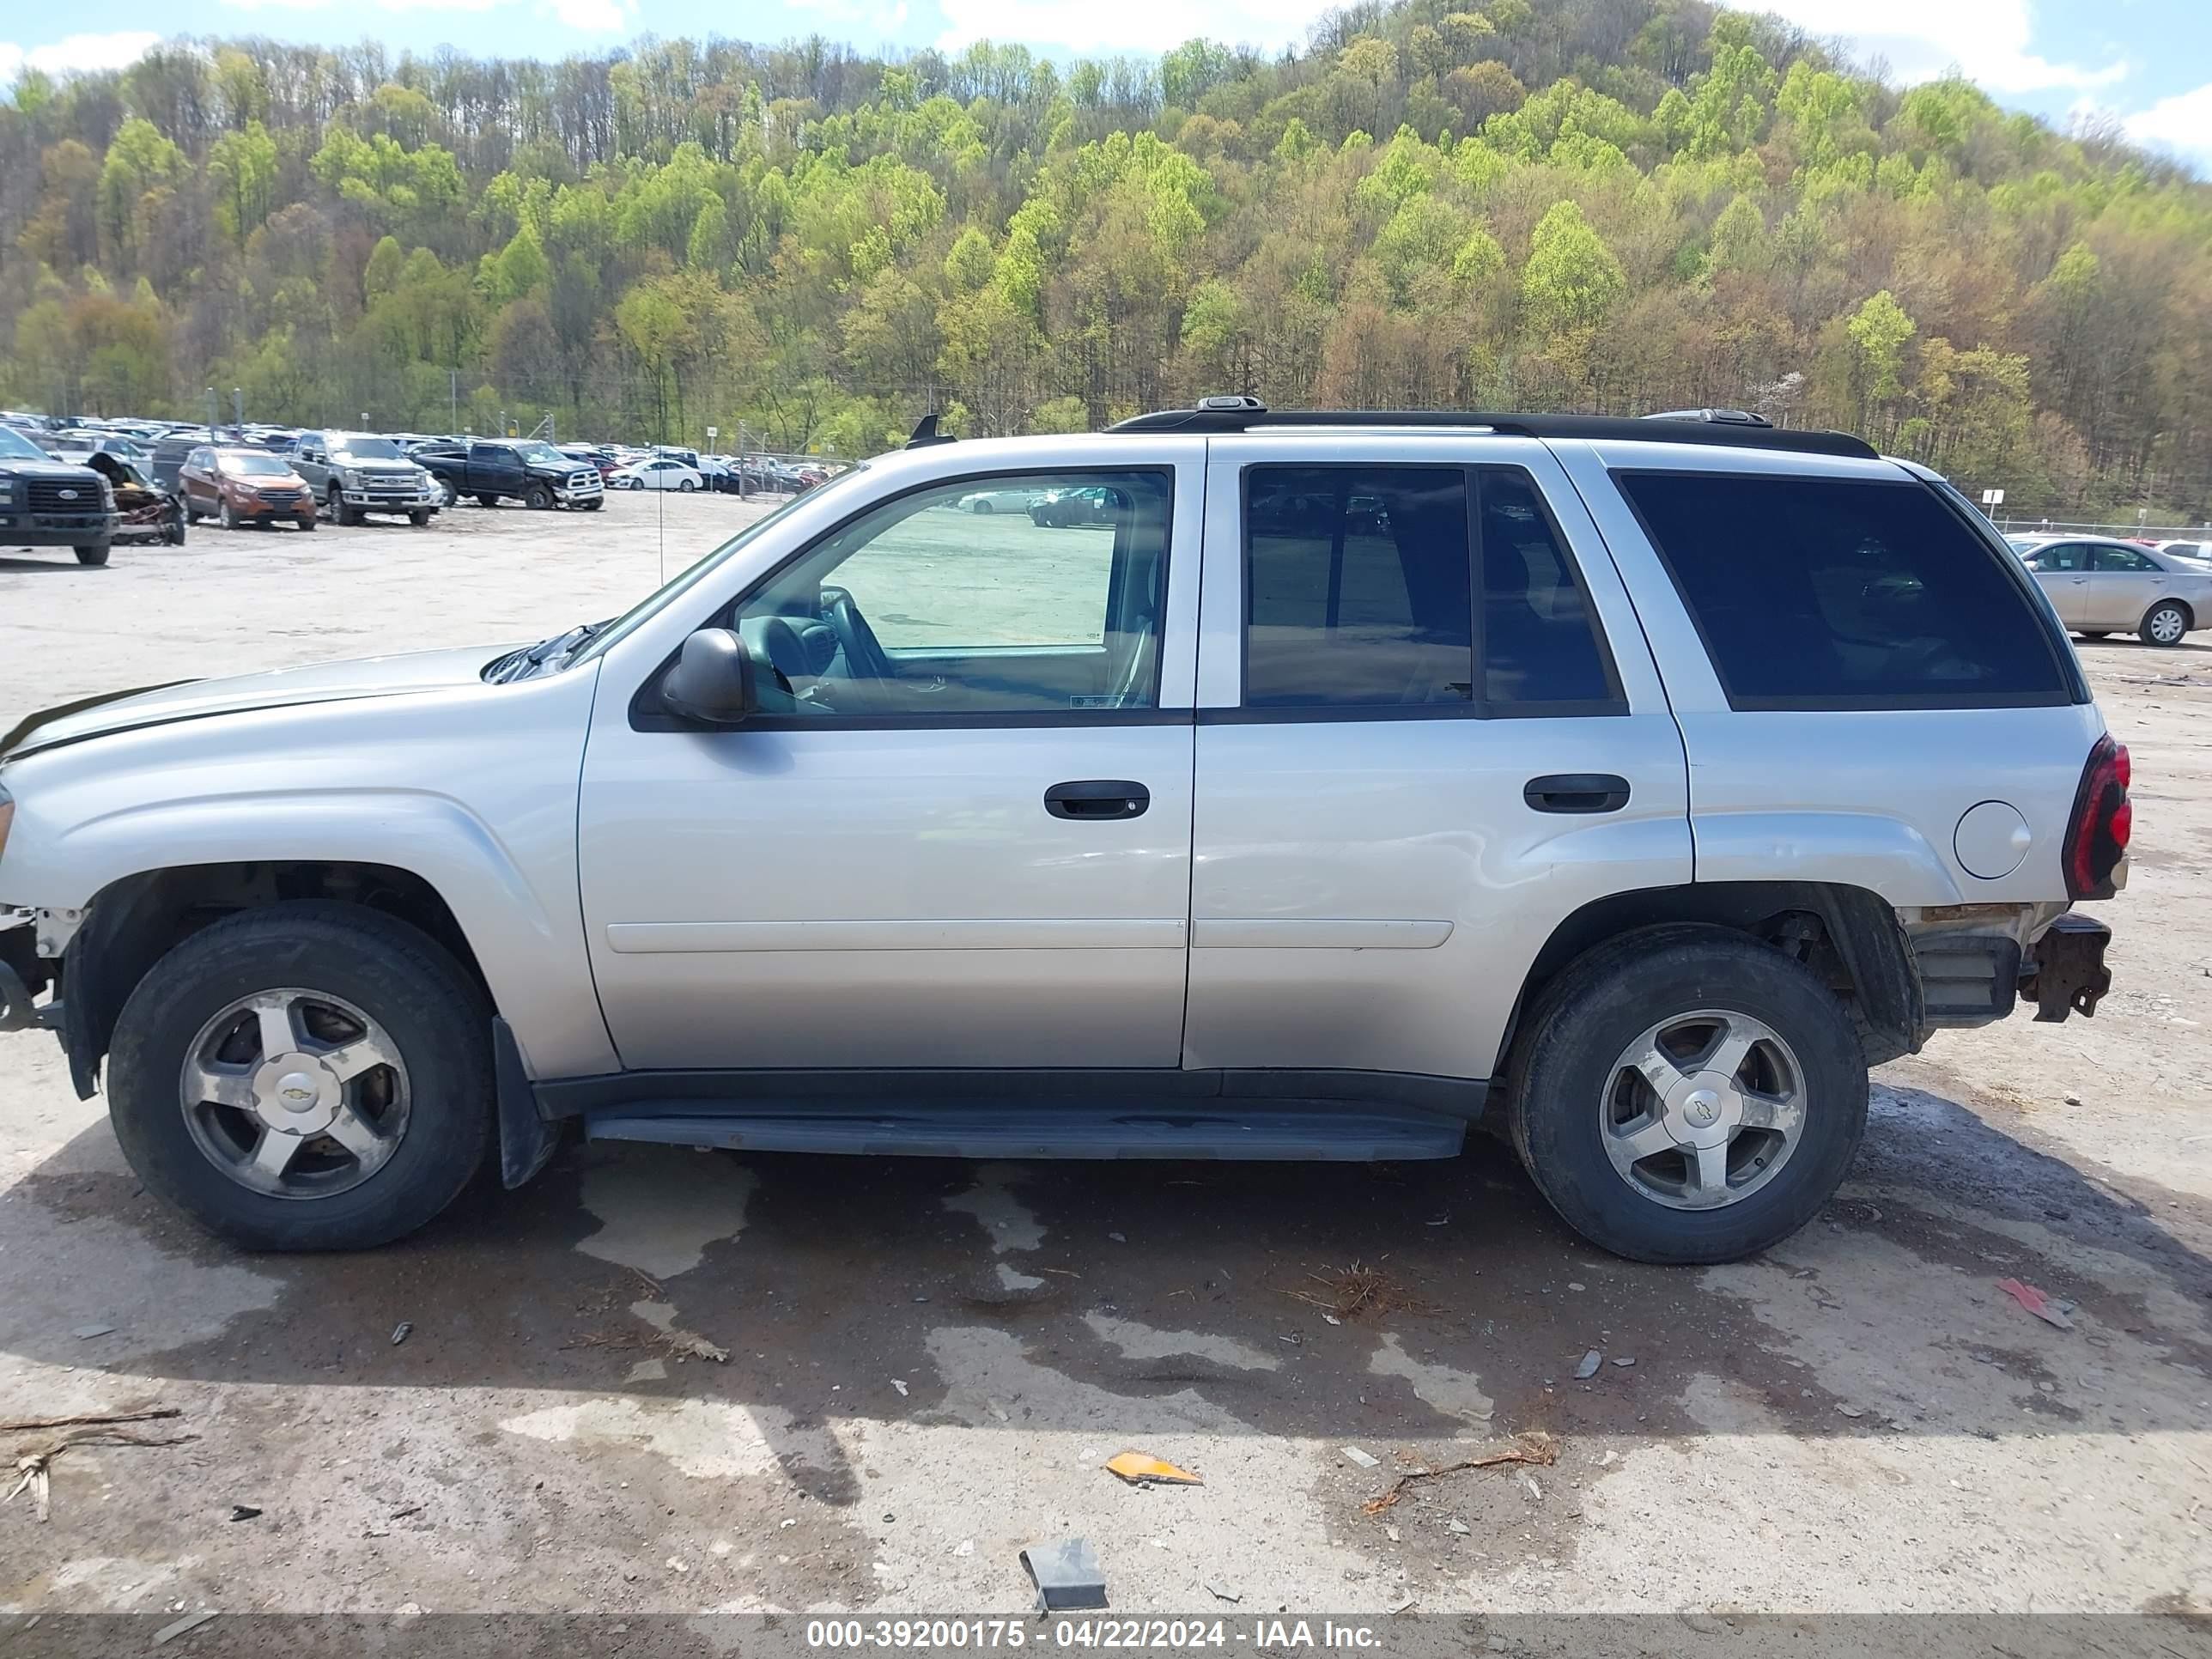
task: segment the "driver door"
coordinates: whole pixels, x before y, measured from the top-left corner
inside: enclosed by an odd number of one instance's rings
[[[761,707],[742,726],[709,731],[678,721],[659,701],[665,660],[640,684],[602,678],[582,775],[580,873],[594,974],[610,1028],[626,1068],[970,1069],[1177,1068],[1181,1060],[1191,854],[1197,557],[1204,472],[1195,461],[1133,459],[1113,472],[1058,471],[1009,480],[1045,490],[1096,483],[1114,495],[1115,509],[1081,530],[1041,526],[1026,514],[961,512],[960,497],[1002,480],[967,477],[910,491],[860,513],[693,626],[735,626],[757,663]]]

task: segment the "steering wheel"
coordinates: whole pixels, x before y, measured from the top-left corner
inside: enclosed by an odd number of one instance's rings
[[[820,589],[820,611],[836,635],[848,670],[854,676],[881,683],[894,680],[897,676],[886,652],[846,589],[826,585]]]

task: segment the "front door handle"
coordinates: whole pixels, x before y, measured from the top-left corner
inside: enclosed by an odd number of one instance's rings
[[[1046,811],[1055,817],[1079,821],[1106,821],[1130,818],[1143,814],[1151,801],[1149,788],[1140,783],[1121,780],[1090,780],[1062,782],[1047,788],[1043,797]]]
[[[1535,811],[1552,813],[1587,814],[1610,812],[1626,805],[1632,791],[1626,780],[1616,775],[1599,774],[1547,775],[1530,780],[1524,787],[1524,802]]]

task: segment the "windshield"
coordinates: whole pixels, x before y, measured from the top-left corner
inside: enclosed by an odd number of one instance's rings
[[[598,632],[570,659],[571,664],[595,657],[713,572],[803,502],[811,504],[866,472],[866,462],[855,464],[834,480],[779,506],[689,567]]]
[[[573,459],[543,441],[523,441],[515,445],[516,453],[526,461],[544,465],[567,465]]]
[[[342,460],[390,459],[394,460],[405,459],[397,445],[388,439],[369,436],[347,436],[332,439],[334,458]]]
[[[42,460],[51,459],[45,451],[14,428],[0,427],[0,458]]]
[[[218,458],[222,471],[236,476],[284,476],[289,472],[289,466],[274,456],[263,453],[225,453]]]

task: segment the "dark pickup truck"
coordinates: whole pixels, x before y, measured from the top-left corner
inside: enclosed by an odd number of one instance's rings
[[[593,511],[605,502],[605,487],[598,468],[536,440],[471,442],[465,445],[428,443],[416,447],[411,458],[437,479],[448,507],[462,497],[471,497],[483,506],[493,507],[502,498],[519,500],[531,508],[549,509],[559,505]]]
[[[118,521],[111,486],[100,473],[85,465],[56,460],[30,439],[10,428],[0,427],[0,547],[70,547],[81,565],[106,565]]]

